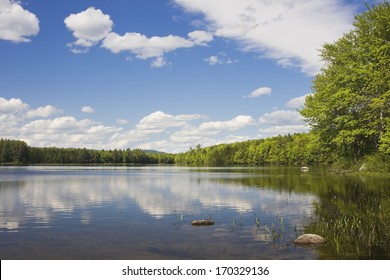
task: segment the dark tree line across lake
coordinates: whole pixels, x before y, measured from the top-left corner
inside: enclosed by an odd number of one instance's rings
[[[377,154],[355,159],[339,157],[337,151],[332,152],[322,149],[316,135],[312,133],[301,133],[297,134],[226,144],[222,144],[203,148],[199,145],[183,153],[174,154],[145,151],[138,149],[126,149],[100,150],[81,148],[29,147],[24,141],[16,140],[0,139],[0,164],[5,165],[48,164],[72,164],[91,165],[95,164],[108,165],[155,164],[172,164],[201,166],[266,165],[281,165],[326,164],[333,164],[341,168],[351,167],[359,168],[364,162],[368,170],[390,172],[389,156],[385,154]]]
[[[311,134],[304,133],[298,134],[272,137],[272,138],[253,140],[228,144],[222,144],[214,146],[202,148],[198,145],[195,149],[190,148],[189,152],[174,154],[144,151],[140,149],[126,149],[100,150],[81,148],[32,147],[28,146],[24,141],[3,139],[0,140],[0,164],[12,164],[16,165],[21,164],[177,164],[186,165],[209,166],[248,165],[258,165],[277,164],[282,165],[324,162],[331,161],[331,157],[325,155],[320,152]]]
[[[112,164],[169,164],[173,163],[173,155],[164,153],[151,152],[147,152],[140,149],[126,149],[100,150],[81,148],[68,148],[46,147],[30,147],[23,141],[16,140],[0,139],[0,164],[10,164],[14,165],[33,164]]]

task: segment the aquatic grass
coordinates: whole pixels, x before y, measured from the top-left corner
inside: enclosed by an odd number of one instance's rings
[[[177,213],[175,209],[174,213],[175,211],[176,220],[181,221],[183,221],[184,215],[182,212],[178,213]]]
[[[325,237],[328,242],[325,249],[322,250],[322,254],[326,255],[329,250],[337,253],[337,258],[343,258],[350,259],[363,257],[367,259],[377,258],[390,251],[390,212],[382,212],[382,207],[368,207],[363,211],[359,211],[351,205],[349,207],[338,211],[331,211],[323,207],[317,207],[317,215],[318,219],[311,222],[305,229],[306,232],[312,232]],[[388,259],[390,256],[386,255]]]
[[[258,230],[262,229],[262,234],[264,234],[264,240],[268,240],[273,242],[274,243],[281,243],[284,241],[285,229],[285,224],[284,219],[279,218],[276,223],[269,221],[269,223],[265,222],[264,221],[262,226],[260,223],[260,219],[256,216],[255,221],[256,235],[258,232]]]
[[[257,216],[255,219],[255,224],[258,229],[260,226],[260,220]]]

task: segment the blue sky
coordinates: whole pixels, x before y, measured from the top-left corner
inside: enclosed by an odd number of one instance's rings
[[[334,41],[352,28],[354,15],[365,10],[365,3],[375,1],[311,0],[111,0],[79,1],[26,0],[20,1],[0,0],[0,138],[22,139],[33,146],[82,147],[101,149],[126,148],[154,149],[167,152],[181,152],[197,145],[206,146],[291,133],[309,131],[296,110],[303,104],[304,96],[311,93],[311,81],[322,65],[318,53],[323,43]]]

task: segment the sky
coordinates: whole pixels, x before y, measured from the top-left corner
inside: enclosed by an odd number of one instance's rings
[[[297,110],[302,107],[306,95],[311,94],[312,81],[323,65],[319,53],[324,43],[331,43],[353,28],[354,15],[366,10],[365,2],[371,4],[376,1],[338,0],[81,0],[76,1],[62,0],[0,0],[0,138],[23,140],[32,146],[83,147],[94,149],[149,149],[177,153],[199,145],[204,147],[213,145],[310,131]]]

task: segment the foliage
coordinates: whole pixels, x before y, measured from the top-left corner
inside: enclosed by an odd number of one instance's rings
[[[179,164],[217,166],[236,165],[244,165],[293,164],[298,164],[324,162],[330,160],[324,153],[320,152],[316,145],[317,141],[314,134],[301,133],[292,135],[280,136],[265,139],[253,140],[228,144],[224,144],[203,148],[198,145],[196,149],[191,149],[188,152],[175,155],[175,163]]]
[[[307,97],[304,108],[300,111],[312,127],[312,132],[318,136],[321,149],[330,153],[335,153],[337,157],[345,157],[351,159],[356,159],[380,150],[389,154],[390,131],[390,73],[389,69],[390,61],[390,4],[385,1],[355,17],[354,29],[336,42],[324,45],[322,52],[322,57],[325,62],[325,66],[320,74],[316,76],[313,82],[313,94]]]
[[[109,150],[97,150],[82,148],[66,148],[46,147],[42,148],[38,147],[29,147],[24,141],[10,140],[6,140],[0,139],[0,163],[3,164],[169,164],[173,163],[173,155],[162,153],[147,153],[139,149],[129,149],[123,150],[119,149]]]
[[[149,164],[172,163],[173,159],[171,155],[168,154],[158,153],[149,154],[139,149],[128,149],[124,150],[120,149],[108,150],[97,150],[82,148],[84,149],[66,148],[42,148],[30,147],[30,163],[61,164]]]
[[[365,166],[366,171],[371,172],[371,171],[384,174],[390,174],[390,155],[386,154],[379,153],[375,153],[375,154],[367,156],[365,159]]]
[[[14,140],[0,139],[0,164],[23,164],[27,163],[28,159],[28,153],[29,153],[27,144],[25,142],[21,141]]]

